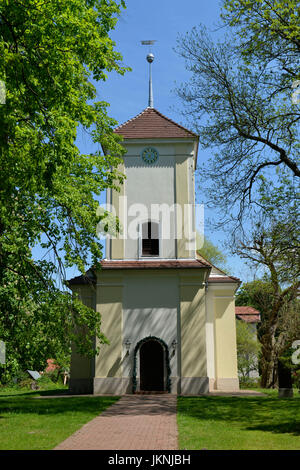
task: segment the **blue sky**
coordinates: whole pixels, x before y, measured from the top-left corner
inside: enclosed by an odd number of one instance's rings
[[[128,72],[123,78],[115,73],[111,73],[107,82],[97,86],[98,94],[101,99],[107,100],[110,104],[111,115],[121,123],[134,116],[146,107],[148,103],[148,65],[145,59],[149,46],[142,46],[140,41],[146,39],[153,39],[157,41],[153,48],[155,59],[153,65],[153,75],[154,107],[179,123],[184,123],[179,111],[180,104],[173,90],[176,82],[181,83],[189,77],[185,69],[183,60],[175,53],[177,34],[183,34],[201,22],[215,30],[220,10],[218,0],[203,1],[189,0],[185,3],[177,0],[154,0],[150,1],[142,0],[127,0],[127,8],[121,16],[116,27],[111,36],[116,43],[116,48],[123,56],[123,64],[132,68],[132,72]]]
[[[184,60],[175,52],[178,35],[183,35],[202,22],[209,29],[215,38],[222,36],[223,31],[219,29],[220,21],[220,0],[188,0],[184,2],[176,0],[128,0],[126,9],[122,14],[111,36],[116,43],[116,50],[122,53],[124,65],[132,68],[132,72],[127,72],[123,77],[113,72],[109,74],[107,82],[96,84],[99,99],[110,102],[109,114],[121,124],[139,113],[148,106],[148,64],[145,59],[149,50],[148,46],[142,46],[140,41],[146,39],[153,39],[157,41],[152,49],[155,57],[152,68],[153,82],[154,107],[164,114],[182,125],[188,125],[181,113],[182,106],[174,91],[175,85],[189,80],[189,74],[185,68]],[[236,257],[229,256],[228,261],[232,274],[245,279],[253,278],[243,261]],[[215,243],[221,247],[225,239],[223,233],[209,230],[206,223],[206,235]],[[202,162],[209,157],[209,151],[199,150],[198,161]],[[205,208],[205,219],[216,217],[215,213]],[[197,199],[201,202],[201,190],[196,186]]]
[[[153,67],[153,81],[154,107],[173,120],[183,125],[187,125],[181,113],[182,106],[174,91],[175,86],[189,79],[189,74],[185,69],[184,60],[175,52],[177,36],[184,34],[200,23],[204,24],[216,36],[222,36],[222,30],[218,29],[220,10],[220,0],[188,0],[184,2],[177,0],[127,0],[127,8],[122,12],[115,29],[110,35],[116,44],[116,50],[122,53],[124,65],[133,68],[123,76],[113,72],[108,75],[107,81],[95,84],[97,91],[97,100],[107,101],[110,105],[108,112],[110,116],[116,119],[120,124],[140,113],[148,104],[148,64],[145,58],[149,51],[148,46],[142,46],[140,40],[153,39],[157,41],[152,50],[155,56]],[[237,276],[244,280],[249,280],[253,277],[242,261],[236,257],[228,256],[228,263],[232,274]],[[80,130],[77,139],[78,146],[82,152],[87,153],[92,151],[94,147],[87,133]],[[223,233],[209,230],[206,228],[205,234],[220,247],[225,239]],[[209,151],[204,152],[199,148],[198,161],[202,162],[209,157]],[[216,218],[215,213],[205,208],[205,218]],[[201,190],[197,186],[196,191],[197,199],[201,200]],[[77,274],[75,270],[68,270],[69,277]]]

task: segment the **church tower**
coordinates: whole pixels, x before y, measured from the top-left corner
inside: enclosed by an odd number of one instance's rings
[[[119,191],[109,190],[107,194],[108,206],[121,222],[121,232],[107,240],[106,259],[101,261],[101,271],[90,273],[89,279],[80,276],[69,281],[70,288],[79,294],[83,302],[101,313],[103,334],[109,339],[109,345],[101,345],[99,356],[92,360],[80,356],[74,351],[72,356],[70,388],[73,393],[85,393],[112,394],[161,392],[179,394],[202,394],[214,389],[238,390],[235,325],[234,294],[239,284],[239,280],[224,273],[197,254],[195,248],[195,199],[194,176],[197,160],[198,136],[165,116],[153,107],[152,86],[150,82],[149,106],[136,116],[115,129],[116,133],[123,136],[122,144],[126,151],[122,159],[121,171],[126,178]]]
[[[137,116],[116,129],[115,132],[123,136],[123,142],[126,152],[121,170],[127,176],[120,192],[111,190],[108,196],[108,202],[116,211],[125,232],[122,237],[111,239],[108,245],[107,258],[113,260],[186,260],[195,259],[194,171],[198,145],[198,138],[195,134],[170,120],[155,109],[148,107]]]

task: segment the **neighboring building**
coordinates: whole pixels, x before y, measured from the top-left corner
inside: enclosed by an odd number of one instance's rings
[[[236,306],[235,309],[236,318],[238,321],[242,321],[246,323],[253,332],[253,336],[258,342],[257,335],[257,326],[259,322],[260,324],[261,319],[260,312],[254,308],[249,306]],[[255,365],[256,369],[248,373],[248,377],[253,378],[259,378],[258,363],[258,356],[255,361]]]
[[[257,325],[261,320],[260,312],[254,308],[249,306],[236,306],[235,309],[235,314],[237,319],[245,322],[248,324],[253,325],[253,330],[256,334],[257,329]]]
[[[94,359],[84,358],[73,352],[71,367],[70,389],[75,393],[103,393],[120,395],[133,392],[162,391],[181,394],[202,394],[214,389],[225,390],[238,390],[235,318],[235,293],[239,285],[239,279],[227,275],[196,255],[194,240],[195,220],[194,171],[196,167],[198,144],[198,136],[163,115],[151,106],[114,130],[125,138],[122,143],[126,150],[120,170],[127,176],[119,191],[109,190],[106,198],[122,221],[124,234],[127,227],[135,236],[110,238],[106,245],[106,258],[101,262],[102,268],[99,272],[90,271],[86,277],[80,276],[69,281],[70,288],[79,295],[83,302],[101,313],[103,332],[110,341],[110,345],[101,345],[99,356]],[[173,208],[170,217],[163,211],[153,216],[150,210],[155,204]],[[137,217],[138,204],[142,204],[146,211],[145,216]],[[194,209],[188,214],[184,213],[185,206]]]

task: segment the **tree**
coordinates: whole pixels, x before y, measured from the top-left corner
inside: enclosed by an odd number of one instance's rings
[[[257,190],[260,186],[260,176],[264,176],[269,181],[273,180],[276,186],[282,184],[283,177],[295,185],[300,175],[299,162],[299,125],[300,116],[299,105],[292,102],[292,84],[291,77],[298,77],[299,73],[300,57],[298,47],[298,39],[294,38],[295,22],[299,29],[299,17],[297,17],[297,1],[290,1],[283,20],[288,34],[283,38],[280,30],[275,38],[273,29],[268,30],[268,19],[256,23],[260,12],[258,5],[264,5],[263,14],[268,18],[267,5],[271,3],[274,11],[271,17],[276,16],[277,8],[282,2],[252,0],[248,1],[225,1],[226,6],[231,8],[228,15],[229,28],[233,29],[223,42],[213,43],[204,26],[194,28],[184,36],[179,37],[176,50],[185,59],[187,68],[191,73],[190,81],[181,85],[176,91],[184,104],[184,115],[190,118],[190,124],[200,136],[201,148],[214,148],[214,156],[200,168],[200,174],[210,202],[220,209],[223,224],[233,220],[242,223],[243,219],[249,218],[249,212],[259,202]],[[241,39],[233,33],[235,27],[240,27]],[[277,62],[276,54],[280,52],[281,55]],[[266,51],[273,52],[270,57]]]
[[[257,339],[256,331],[253,330],[252,325],[250,325],[241,320],[236,320],[237,349],[238,370],[241,382],[248,383],[251,372],[258,371],[258,358],[260,350],[260,345]]]
[[[299,57],[300,49],[300,37],[299,4],[297,0],[292,0],[288,2],[280,0],[225,0],[223,4],[224,8],[222,16],[225,22],[236,29],[242,44],[242,50],[245,61],[249,63],[249,58],[260,61],[264,60],[267,65],[271,61],[275,61],[281,77],[281,79],[277,85],[279,87],[286,84],[289,89],[291,85],[290,80],[299,78],[299,70],[296,65]]]
[[[201,244],[200,241],[200,237],[198,233],[197,234],[196,238],[197,246],[197,252],[202,256],[208,261],[213,264],[217,267],[221,269],[226,269],[226,264],[227,260],[226,255],[223,254],[221,250],[206,237],[204,237],[204,239]]]
[[[277,382],[277,370],[278,358],[297,336],[299,332],[300,318],[299,304],[297,297],[300,284],[299,277],[299,251],[295,250],[294,233],[290,231],[291,227],[285,227],[279,222],[273,223],[268,227],[258,224],[252,234],[249,235],[248,241],[241,241],[235,250],[237,254],[256,266],[264,266],[268,282],[255,281],[244,286],[237,298],[237,305],[243,303],[257,308],[262,314],[262,323],[259,329],[259,338],[262,345],[262,359],[261,363],[262,373],[262,387],[273,387]],[[247,293],[249,297],[247,303]]]
[[[252,281],[244,283],[240,287],[237,292],[235,300],[235,304],[238,306],[250,306],[258,310],[263,315],[268,309],[270,305],[273,292],[272,285],[269,280],[267,276],[262,279],[256,279]]]
[[[187,68],[191,73],[190,81],[180,86],[176,91],[183,101],[185,116],[190,117],[190,124],[200,136],[200,145],[204,148],[213,148],[213,157],[200,168],[200,176],[209,202],[220,211],[221,218],[218,224],[231,232],[233,252],[250,261],[252,265],[263,268],[270,278],[271,288],[270,308],[265,326],[266,330],[262,336],[263,382],[264,386],[273,386],[276,381],[278,355],[282,346],[288,342],[287,332],[280,328],[281,313],[288,311],[297,294],[299,274],[299,213],[297,209],[299,176],[299,127],[300,113],[299,102],[292,99],[294,80],[299,78],[299,10],[298,1],[284,2],[272,0],[225,0],[224,23],[229,29],[229,33],[223,41],[213,42],[204,26],[194,28],[178,40],[177,51],[185,59]]]
[[[87,323],[90,328],[90,335],[77,335],[79,349],[89,354],[96,354],[92,337],[95,333],[103,341],[99,328],[101,318],[94,312],[80,304],[67,293],[59,291],[53,279],[59,275],[64,279],[66,266],[75,266],[84,273],[88,264],[98,265],[102,247],[96,236],[98,196],[104,189],[116,186],[124,177],[116,169],[122,152],[118,137],[112,130],[115,121],[108,116],[106,110],[108,104],[102,101],[95,102],[96,90],[90,79],[105,81],[107,72],[114,71],[123,74],[126,69],[120,65],[121,55],[113,49],[115,45],[109,35],[125,2],[108,0],[30,0],[26,2],[9,0],[0,2],[0,78],[6,85],[6,102],[0,106],[0,155],[1,177],[0,200],[0,272],[1,294],[0,299],[1,319],[0,334],[11,341],[10,328],[21,320],[25,326],[18,325],[19,348],[25,344],[25,332],[31,313],[36,312],[42,333],[55,313],[56,305],[60,305],[62,320],[47,338],[52,341],[57,335],[69,346],[70,328]],[[81,154],[75,143],[77,130],[81,125],[100,149],[90,154]],[[49,253],[45,259],[33,260],[31,250],[38,243]],[[103,156],[100,147],[106,150]],[[29,341],[29,350],[34,341]]]

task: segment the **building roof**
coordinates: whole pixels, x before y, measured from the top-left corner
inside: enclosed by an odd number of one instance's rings
[[[165,269],[170,269],[174,268],[179,269],[187,269],[208,268],[209,265],[200,261],[200,260],[193,259],[191,260],[130,260],[132,261],[124,260],[102,260],[101,265],[102,269]]]
[[[67,281],[67,284],[68,286],[73,285],[88,285],[95,284],[97,279],[92,269],[89,269],[85,275],[80,275],[73,278]]]
[[[241,283],[240,279],[236,277],[229,275],[223,271],[219,268],[218,268],[199,253],[199,251],[196,251],[196,253],[197,259],[204,263],[205,263],[212,268],[208,279],[208,282],[214,283],[231,282],[236,282]]]
[[[153,260],[103,260],[100,262],[102,270],[110,270],[157,269],[198,269],[205,268],[211,270],[211,264],[209,263],[203,258],[202,260],[198,259],[189,259],[163,260],[159,259]],[[84,285],[96,283],[96,277],[94,271],[89,270],[86,275],[81,275],[69,280],[67,285]],[[240,283],[239,279],[232,276],[224,275],[210,276],[208,278],[208,283]]]
[[[100,262],[102,270],[119,270],[126,269],[124,270],[139,269],[189,269],[210,268],[209,264],[202,262],[199,260],[193,259],[195,260],[134,260],[130,261],[124,260],[103,260]],[[90,285],[96,283],[96,277],[94,271],[90,270],[84,275],[77,276],[67,281],[68,286],[77,285]]]
[[[126,139],[138,139],[143,138],[147,139],[158,138],[196,138],[198,141],[198,136],[194,133],[173,121],[162,114],[154,108],[146,107],[141,113],[114,129],[114,132],[122,136]]]
[[[260,314],[261,313],[254,308],[249,306],[236,306],[235,309],[235,313],[237,318],[246,322],[247,323],[256,323],[261,321]]]
[[[237,283],[241,283],[240,279],[236,277],[227,275],[218,276],[210,275],[208,279],[208,282],[215,283]]]
[[[184,260],[180,259],[174,260],[130,260],[132,261],[124,260],[102,260],[101,265],[102,269],[163,269],[192,269],[207,268],[211,269],[211,264],[203,258],[201,259],[192,259]],[[222,283],[240,283],[239,279],[233,276],[231,276],[224,274],[226,275],[214,276],[209,275],[208,280],[209,283],[213,282]]]

